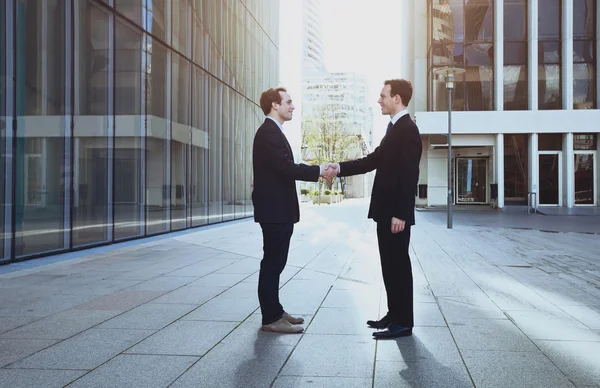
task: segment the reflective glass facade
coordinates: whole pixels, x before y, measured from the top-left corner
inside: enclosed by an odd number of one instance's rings
[[[466,73],[457,75],[452,108],[459,111],[597,109],[597,31],[598,0],[572,0],[572,6],[562,0],[538,0],[533,14],[530,0],[503,0],[501,7],[495,7],[495,0],[428,0],[429,24],[428,81],[428,111],[444,111],[448,109],[446,86],[436,79],[435,70],[441,67],[450,66],[464,69]],[[503,61],[502,74],[494,75],[494,43],[503,41]],[[502,36],[496,36],[494,21],[494,8],[502,11]],[[531,106],[530,98],[532,83],[537,85],[537,99],[533,99],[535,106]],[[495,88],[501,88],[502,101],[494,102]],[[530,45],[537,46],[537,58],[531,58]],[[570,33],[571,26],[573,39],[565,39]],[[530,31],[530,25],[537,26],[536,31]],[[572,19],[566,20],[565,16],[572,13]]]
[[[1,262],[11,261],[252,216],[250,148],[255,130],[264,117],[257,103],[261,91],[278,84],[278,0],[0,0],[0,151],[0,194]]]

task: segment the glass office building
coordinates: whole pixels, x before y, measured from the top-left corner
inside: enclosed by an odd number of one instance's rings
[[[251,152],[253,136],[264,115],[257,104],[261,91],[278,84],[278,0],[0,0],[0,175],[0,236],[0,263],[152,235],[252,216],[251,191]]]
[[[415,91],[410,108],[416,116],[424,146],[417,204],[421,206],[445,206],[450,190],[455,205],[488,205],[492,207],[529,206],[551,212],[553,208],[600,207],[600,135],[598,102],[600,98],[600,61],[596,58],[600,48],[600,3],[595,0],[404,0],[399,35],[404,37],[403,75],[415,82]],[[461,70],[456,76],[451,101],[445,80],[437,72],[449,66]],[[448,156],[448,109],[452,108],[452,153]],[[580,209],[591,213],[596,209]]]

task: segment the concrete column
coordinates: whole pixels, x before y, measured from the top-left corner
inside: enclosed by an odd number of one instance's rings
[[[562,83],[562,94],[563,110],[573,110],[573,54],[573,0],[562,0],[562,69],[561,73]]]
[[[498,187],[497,208],[504,208],[504,134],[496,134],[496,148],[495,152],[496,156],[495,160],[496,164],[496,182]]]
[[[538,110],[538,0],[529,0],[528,3],[528,82],[529,98],[528,100],[529,110]]]
[[[409,80],[413,83],[413,89],[415,80],[414,75],[414,67],[415,53],[414,46],[415,32],[414,23],[415,13],[414,2],[420,0],[401,0],[401,13],[402,21],[400,24],[400,49],[402,53],[400,66],[400,77]],[[415,103],[410,103],[408,107],[409,113],[414,117],[415,109]],[[422,87],[426,89],[426,84]]]
[[[565,133],[563,136],[563,183],[562,187],[563,191],[562,195],[563,199],[563,205],[571,209],[574,205],[574,155],[573,144],[574,138],[573,133]]]
[[[528,158],[529,162],[529,166],[528,191],[532,192],[539,193],[538,187],[539,183],[539,170],[538,163],[539,165],[538,152],[538,133],[534,133],[529,135],[529,154]],[[539,204],[539,198],[537,193],[536,198],[536,205]]]
[[[504,50],[503,46],[504,30],[504,0],[495,0],[494,5],[494,103],[496,111],[502,111],[504,106],[504,55],[503,57]]]

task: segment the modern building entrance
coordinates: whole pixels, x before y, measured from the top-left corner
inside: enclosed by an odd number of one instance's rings
[[[458,204],[483,204],[488,203],[487,189],[488,183],[487,175],[488,167],[487,168],[488,158],[456,158],[455,193],[456,193],[455,202]]]

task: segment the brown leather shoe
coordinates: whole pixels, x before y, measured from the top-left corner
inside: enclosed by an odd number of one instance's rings
[[[304,323],[304,319],[300,317],[296,318],[286,312],[285,311],[282,317],[282,318],[286,319],[289,322],[293,324],[299,325]]]
[[[284,318],[280,318],[280,319],[272,323],[267,325],[263,325],[261,328],[262,331],[289,334],[294,334],[301,333],[305,330],[301,326],[297,326],[291,323]]]

